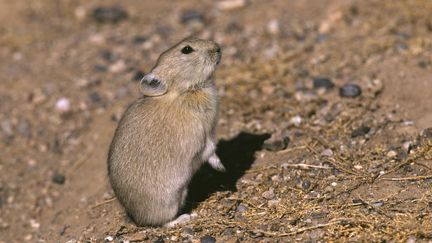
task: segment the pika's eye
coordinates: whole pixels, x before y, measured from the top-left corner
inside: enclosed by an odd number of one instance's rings
[[[190,46],[188,45],[184,47],[181,49],[181,52],[184,54],[189,54],[193,52],[195,50]]]

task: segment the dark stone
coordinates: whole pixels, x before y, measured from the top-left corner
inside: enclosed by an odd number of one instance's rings
[[[335,86],[334,84],[330,79],[326,78],[314,78],[313,81],[313,87],[316,89],[323,88],[327,90],[331,89]]]
[[[96,91],[91,91],[93,92],[90,92],[88,96],[91,102],[96,103],[100,103],[102,100],[102,98],[100,94]]]
[[[156,243],[164,243],[165,242],[163,238],[164,237],[159,237],[153,242]]]
[[[311,182],[308,180],[303,180],[301,184],[301,185],[304,190],[308,190],[311,186]]]
[[[142,71],[138,70],[135,74],[133,78],[133,81],[138,81],[138,82],[142,80],[142,79],[145,75],[146,74]]]
[[[200,240],[201,243],[215,243],[216,241],[216,239],[214,237],[210,236],[203,236],[205,237],[201,237]]]
[[[139,35],[137,37],[136,35],[133,39],[133,43],[138,45],[143,43],[147,41],[149,39],[145,36]]]
[[[370,129],[371,128],[366,126],[362,126],[352,131],[351,136],[353,138],[361,136],[363,136],[369,133]]]
[[[204,23],[204,16],[201,12],[194,10],[186,10],[182,13],[181,18],[181,23],[184,24],[188,24],[191,22],[195,22],[195,21]]]
[[[56,171],[52,177],[52,181],[57,184],[62,185],[65,183],[65,176],[57,172]]]
[[[18,125],[18,131],[23,137],[28,138],[31,136],[31,127],[30,123],[26,120],[21,120]]]
[[[95,64],[93,67],[95,71],[100,72],[104,72],[108,71],[108,68],[106,66],[98,64]]]
[[[247,211],[248,207],[243,204],[239,204],[236,209],[237,212],[242,213],[246,211]]]
[[[61,146],[60,141],[57,137],[55,137],[52,142],[50,150],[54,153],[57,154],[62,154],[62,150]]]
[[[265,141],[263,145],[263,148],[270,151],[279,151],[287,148],[288,145],[290,141],[290,138],[287,136],[280,139],[273,139],[271,138]]]
[[[346,84],[341,87],[340,88],[339,93],[341,97],[347,97],[352,98],[360,96],[362,94],[362,90],[361,90],[360,86],[359,86],[355,84]]]
[[[122,7],[118,6],[111,6],[109,7],[98,7],[93,10],[93,12],[92,16],[94,20],[100,23],[116,23],[126,19],[128,16],[128,14]]]

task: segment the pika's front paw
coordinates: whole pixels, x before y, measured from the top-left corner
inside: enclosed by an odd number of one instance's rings
[[[214,153],[208,160],[208,162],[212,168],[216,170],[221,172],[225,172],[226,170],[224,166],[221,162],[218,156]]]

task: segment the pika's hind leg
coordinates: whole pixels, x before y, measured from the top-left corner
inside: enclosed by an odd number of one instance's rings
[[[189,221],[193,218],[196,217],[196,214],[194,213],[190,214],[183,214],[179,216],[175,219],[165,224],[164,225],[165,228],[170,228],[174,227],[179,224],[183,224]],[[181,197],[181,200],[179,208],[180,208],[183,206],[186,199],[187,193],[187,189],[183,189]]]
[[[218,157],[215,152],[216,148],[216,146],[213,140],[209,138],[208,137],[206,144],[206,146],[203,152],[202,157],[203,160],[208,162],[212,168],[218,171],[224,172],[225,170],[225,168]]]

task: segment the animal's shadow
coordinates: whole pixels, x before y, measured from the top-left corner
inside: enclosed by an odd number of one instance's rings
[[[182,211],[185,212],[190,212],[201,202],[207,199],[212,194],[218,191],[236,191],[236,183],[239,178],[241,178],[250,167],[255,160],[255,152],[260,150],[265,140],[269,138],[270,134],[254,134],[242,132],[233,138],[228,140],[222,140],[218,142],[216,154],[218,155],[227,171],[223,173],[215,171],[206,162],[202,167],[193,177],[188,189],[188,194],[185,207]]]

